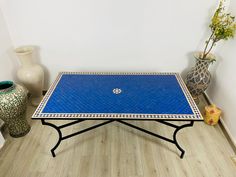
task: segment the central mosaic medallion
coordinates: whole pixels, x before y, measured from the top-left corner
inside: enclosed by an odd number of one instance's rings
[[[113,89],[113,93],[115,94],[119,94],[123,91],[122,90],[118,88],[114,88],[116,89]]]

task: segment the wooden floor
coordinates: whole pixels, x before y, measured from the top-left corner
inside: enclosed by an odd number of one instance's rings
[[[236,166],[230,158],[235,155],[219,126],[212,127],[207,125],[202,122],[195,123],[193,127],[184,129],[180,131],[177,138],[186,151],[184,159],[179,159],[179,152],[174,145],[117,123],[112,123],[70,139],[63,141],[56,151],[57,158],[52,158],[50,151],[57,141],[57,132],[49,126],[42,126],[40,121],[29,120],[35,108],[29,106],[28,113],[28,118],[32,128],[29,134],[24,137],[15,139],[8,136],[5,145],[0,151],[0,177],[220,177],[236,177]],[[172,134],[172,129],[154,122],[135,122],[135,124],[153,131],[160,132],[167,136]],[[94,121],[64,129],[64,133],[70,133],[96,122]]]

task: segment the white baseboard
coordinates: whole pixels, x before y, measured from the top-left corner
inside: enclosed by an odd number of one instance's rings
[[[233,136],[230,131],[223,119],[221,117],[220,122],[228,136],[228,137],[230,140],[233,146],[236,148],[236,141],[233,137]],[[213,102],[205,92],[205,95],[209,102],[212,104]]]
[[[0,119],[0,150],[4,144],[5,140],[1,132],[2,129],[4,125],[4,123],[2,119]]]
[[[5,142],[4,136],[3,138],[1,131],[0,133],[0,150],[2,148]]]
[[[223,119],[220,119],[220,121],[225,130],[229,137],[235,147],[236,147],[236,140],[234,139],[227,126]]]

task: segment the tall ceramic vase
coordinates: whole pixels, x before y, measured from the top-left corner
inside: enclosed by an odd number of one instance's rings
[[[215,56],[211,54],[208,54],[208,56],[206,59],[202,59],[199,57],[203,54],[200,52],[196,53],[195,52],[194,56],[196,59],[196,63],[195,67],[193,67],[187,75],[186,82],[187,87],[194,99],[198,102],[198,97],[207,89],[209,84],[210,84],[211,76],[210,72],[208,70],[210,63],[215,60]]]
[[[21,66],[18,71],[17,74],[18,78],[30,92],[31,96],[30,100],[32,105],[35,106],[39,105],[40,102],[43,96],[42,95],[43,86],[44,80],[44,72],[41,66],[33,62],[33,57],[34,47],[28,46],[23,46],[18,48],[17,49],[16,47],[15,52],[19,59],[20,60]]]
[[[2,119],[5,123],[8,129],[11,136],[14,137],[20,137],[25,135],[30,131],[30,127],[26,120],[27,99],[27,90],[23,87],[19,85],[15,84],[11,81],[3,81],[1,82],[0,83],[0,119]]]

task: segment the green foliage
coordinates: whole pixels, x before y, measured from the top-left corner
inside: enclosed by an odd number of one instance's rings
[[[213,46],[215,46],[218,41],[223,40],[227,40],[234,37],[236,30],[236,26],[235,17],[230,14],[232,13],[226,13],[225,10],[224,4],[224,0],[221,0],[219,5],[214,14],[211,20],[211,24],[209,26],[211,29],[212,34],[211,34],[209,38],[206,42],[205,48],[203,54],[201,58],[204,59],[206,59]],[[210,42],[212,44],[209,46]]]

